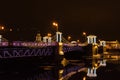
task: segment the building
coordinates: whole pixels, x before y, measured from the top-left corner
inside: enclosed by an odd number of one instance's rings
[[[41,37],[40,33],[37,33],[36,38],[35,42],[36,41],[37,42],[41,42]]]

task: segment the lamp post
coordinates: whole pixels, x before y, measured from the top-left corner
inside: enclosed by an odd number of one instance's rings
[[[86,32],[83,32],[83,36],[86,36]]]
[[[86,43],[86,35],[87,37],[86,32],[83,32],[82,35],[84,36],[84,40]]]
[[[51,24],[54,24],[52,25],[56,27],[56,31],[58,32],[58,23],[54,22]]]
[[[5,30],[5,27],[4,26],[0,26],[0,34],[3,34]]]
[[[67,38],[69,42],[71,40],[71,36],[69,36]]]

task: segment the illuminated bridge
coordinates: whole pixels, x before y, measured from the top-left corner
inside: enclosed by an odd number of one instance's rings
[[[71,43],[68,41],[63,37],[62,38],[62,33],[60,32],[56,32],[56,35],[52,37],[49,35],[42,38],[44,40],[41,40],[41,38],[40,34],[37,34],[36,39],[34,42],[17,41],[9,42],[7,40],[3,39],[3,38],[0,34],[0,58],[9,58],[26,57],[36,57],[34,56],[41,57],[51,56],[54,57],[63,55],[66,56],[73,57],[74,55],[78,57],[82,56],[81,55],[82,54],[86,55],[87,54],[92,54],[94,50],[95,54],[96,53],[98,49],[97,50],[98,46],[96,42],[96,36],[92,35],[86,37],[88,38],[87,43],[83,44],[78,43],[74,41],[74,43]],[[80,55],[76,55],[77,54],[78,54]]]
[[[2,42],[0,48],[0,58],[9,58],[22,57],[26,57],[41,56],[47,56],[58,55],[59,53],[59,44],[55,42],[53,43],[48,43],[38,42],[40,43],[36,42],[16,42],[10,43],[6,42]],[[76,44],[63,44],[62,50],[64,54],[69,52],[76,51],[81,51],[81,52],[83,51],[82,47]]]

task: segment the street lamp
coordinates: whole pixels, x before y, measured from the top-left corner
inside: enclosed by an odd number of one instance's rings
[[[2,25],[1,29],[4,30],[4,27]]]
[[[69,40],[70,42],[71,36],[68,36],[67,40],[68,38],[68,42]]]
[[[77,40],[77,43],[80,43],[80,40]]]
[[[0,30],[4,30],[5,29],[4,26],[0,26]]]
[[[83,32],[82,34],[84,37],[84,39],[85,43],[87,38],[85,37],[87,36],[86,32]]]
[[[48,33],[47,36],[50,37],[53,35],[50,33]]]
[[[83,35],[86,36],[86,32],[83,32]]]
[[[58,23],[54,22],[51,24],[56,27],[56,31],[58,32]]]

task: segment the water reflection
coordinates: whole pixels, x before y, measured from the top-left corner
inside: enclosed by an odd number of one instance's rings
[[[62,59],[61,64],[63,64],[63,66],[64,67],[60,68],[57,66],[43,66],[33,67],[29,70],[24,69],[20,70],[16,70],[11,71],[13,70],[7,71],[0,71],[0,80],[114,80],[115,78],[119,78],[120,70],[120,56],[116,55],[111,55],[111,53],[108,53],[103,56],[101,58],[100,56],[98,57],[95,56],[91,58],[87,58],[83,60],[66,60],[64,57],[63,60]],[[96,74],[98,76],[96,76],[92,74]],[[90,74],[90,76],[86,75],[89,74]],[[17,68],[19,69],[21,67]],[[96,77],[93,77],[94,76]],[[112,77],[113,76],[115,77]]]
[[[49,71],[45,71],[41,73],[37,73],[33,75],[33,76],[26,79],[27,80],[57,80],[55,76],[55,72],[54,74],[51,70]]]
[[[0,80],[68,80],[69,78],[77,73],[82,72],[82,71],[86,73],[86,68],[85,68],[83,63],[79,63],[79,61],[68,61],[66,62],[70,62],[65,66],[66,61],[65,63],[66,60],[64,59],[63,58],[64,66],[65,67],[59,68],[56,66],[43,66],[35,67],[31,67],[31,69],[27,70],[27,69],[22,67],[23,68],[20,70],[18,70],[14,69],[16,70],[2,71],[0,73]],[[20,66],[19,68],[16,69],[18,69],[21,68]]]

